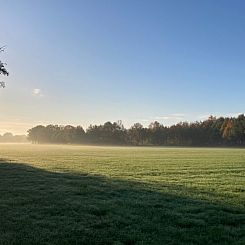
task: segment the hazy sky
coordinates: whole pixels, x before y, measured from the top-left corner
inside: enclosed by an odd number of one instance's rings
[[[184,120],[192,121],[204,119],[210,115],[232,115],[245,112],[245,0],[204,0],[200,1],[192,0],[147,0],[96,0],[78,1],[46,0],[24,1],[0,0],[1,12],[1,20],[0,45],[7,45],[7,49],[0,57],[2,61],[6,61],[10,76],[6,78],[1,77],[7,84],[6,89],[0,89],[0,133],[11,131],[18,134],[37,124],[64,124],[81,125],[86,127],[90,124],[121,120],[127,127],[136,121],[146,125],[155,120],[167,125]]]

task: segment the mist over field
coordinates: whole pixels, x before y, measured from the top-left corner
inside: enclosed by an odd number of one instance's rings
[[[11,133],[6,133],[2,135],[0,135],[0,143],[27,143],[28,141],[27,136],[25,135],[14,135]]]

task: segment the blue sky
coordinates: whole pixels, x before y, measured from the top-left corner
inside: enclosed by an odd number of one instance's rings
[[[0,55],[1,60],[7,62],[10,76],[4,79],[8,86],[0,91],[0,134],[9,131],[16,133],[26,133],[27,129],[37,124],[67,124],[87,126],[121,119],[127,127],[138,121],[146,126],[152,121],[157,120],[166,125],[182,121],[202,120],[209,115],[234,115],[245,112],[244,92],[245,88],[245,2],[241,0],[225,0],[209,1],[181,0],[157,1],[127,0],[47,1],[43,0],[1,1],[1,22],[0,45],[7,45],[6,51]]]

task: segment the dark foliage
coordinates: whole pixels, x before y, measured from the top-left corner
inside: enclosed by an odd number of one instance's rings
[[[5,67],[5,63],[3,63],[0,59],[0,75],[7,75],[8,77],[9,73],[6,69]],[[5,82],[0,82],[0,87],[4,88],[5,86]],[[3,52],[4,51],[4,47],[0,47],[0,52]]]
[[[82,143],[97,144],[122,145],[155,145],[159,146],[163,145],[184,146],[220,146],[224,145],[245,146],[245,116],[242,114],[237,117],[227,118],[222,117],[218,118],[211,116],[205,121],[191,123],[183,122],[167,127],[157,122],[153,122],[147,128],[139,123],[134,124],[131,128],[125,129],[121,122],[107,122],[103,125],[90,125],[86,132],[85,132],[81,126],[74,127],[69,125],[65,126],[52,125],[44,126],[40,125],[28,130],[28,139],[34,143],[73,143],[78,144]]]
[[[10,75],[9,74],[4,66],[4,65],[0,60],[0,74],[6,75]]]
[[[9,74],[5,67],[5,64],[0,61],[0,74],[5,75],[9,75]],[[4,51],[4,47],[0,47],[0,52],[3,52]]]

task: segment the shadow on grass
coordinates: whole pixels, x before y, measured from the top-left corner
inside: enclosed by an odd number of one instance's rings
[[[194,198],[186,197],[175,194],[157,192],[145,184],[128,181],[110,179],[102,176],[93,176],[85,174],[55,173],[35,168],[22,163],[9,163],[3,160],[0,163],[0,244],[189,244],[244,244],[244,210],[219,204],[212,203]],[[182,186],[184,194],[188,191]]]

